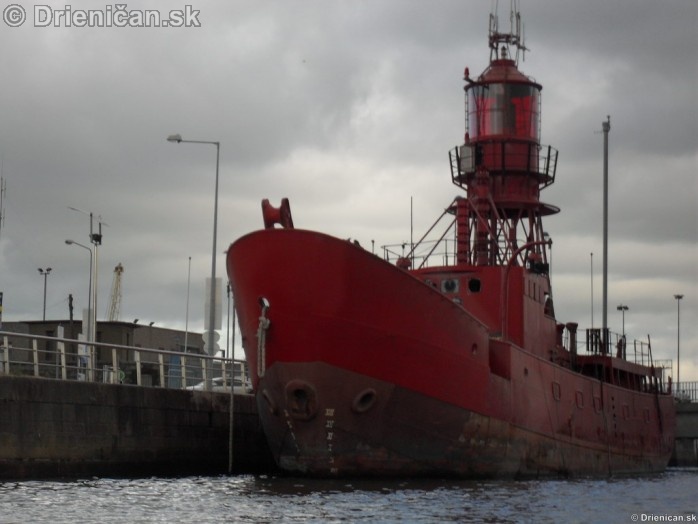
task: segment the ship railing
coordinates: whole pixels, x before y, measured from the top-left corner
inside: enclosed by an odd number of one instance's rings
[[[617,379],[619,383],[625,382],[637,386],[638,377],[642,380],[641,386],[644,388],[650,385],[660,392],[674,395],[678,401],[693,402],[698,401],[698,382],[672,383],[673,359],[653,359],[649,336],[647,342],[635,340],[626,345],[624,335],[612,332],[607,329],[605,338],[601,329],[593,328],[586,330],[586,341],[578,341],[576,337],[576,324],[569,324],[564,327],[562,334],[562,344],[571,354],[570,363],[574,369],[581,370],[580,366],[576,365],[576,355],[592,355],[613,356],[650,368],[644,373],[623,373],[620,367],[612,365],[604,372],[597,362],[591,372],[598,377],[613,381]],[[569,326],[575,326],[571,331]]]
[[[626,335],[613,332],[606,328],[605,337],[602,328],[590,328],[586,330],[586,340],[584,344],[587,354],[598,354],[614,356],[627,360],[640,365],[657,367],[657,361],[652,359],[651,347],[649,342],[640,340],[628,340]]]
[[[214,390],[229,390],[232,376],[235,393],[251,391],[247,361],[196,353],[103,343],[11,332],[0,331],[0,375],[28,376],[54,379],[158,387],[171,389]]]
[[[450,235],[450,226],[440,238],[435,239],[421,240],[417,243],[412,244],[408,242],[396,244],[390,244],[381,246],[383,253],[383,259],[391,263],[399,265],[401,261],[409,261],[408,267],[412,269],[421,269],[431,267],[455,266],[458,262],[457,255],[457,240],[454,235]],[[499,240],[498,244],[501,251],[505,250],[507,246],[506,240]]]
[[[381,246],[384,260],[397,264],[399,260],[410,260],[410,268],[420,268],[434,266],[446,266],[455,265],[456,261],[455,246],[455,238],[443,238],[435,240],[427,240],[417,244],[404,243]]]

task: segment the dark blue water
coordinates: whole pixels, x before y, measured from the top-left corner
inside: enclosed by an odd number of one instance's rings
[[[407,522],[576,523],[664,522],[679,518],[689,523],[698,517],[698,469],[672,469],[662,474],[648,477],[599,480],[495,481],[408,480],[404,481],[355,480],[335,481],[246,476],[127,479],[92,479],[61,481],[0,482],[0,523],[35,522],[66,523],[97,522],[101,523],[158,522],[197,523],[230,522],[268,523],[275,522]]]

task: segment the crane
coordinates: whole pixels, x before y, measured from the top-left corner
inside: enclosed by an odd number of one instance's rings
[[[118,321],[120,312],[121,298],[121,276],[124,271],[124,268],[120,262],[114,269],[113,281],[112,284],[110,304],[107,314],[107,321]]]

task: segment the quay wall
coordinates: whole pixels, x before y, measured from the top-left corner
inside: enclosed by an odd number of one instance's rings
[[[230,394],[113,384],[106,384],[4,375],[0,375],[0,478],[9,479],[91,476],[132,476],[221,474],[228,473],[229,456]],[[274,471],[274,464],[261,428],[254,397],[250,395],[234,395],[233,473]]]
[[[677,414],[677,421],[675,447],[670,465],[684,467],[698,467],[698,403],[694,402],[680,402],[676,404]]]

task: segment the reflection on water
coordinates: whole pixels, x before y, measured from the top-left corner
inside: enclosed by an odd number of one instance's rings
[[[499,523],[538,522],[631,522],[634,514],[642,521],[642,515],[698,515],[698,469],[672,469],[663,474],[647,477],[598,480],[493,481],[413,480],[320,480],[261,476],[112,479],[103,478],[57,481],[29,481],[0,483],[0,523],[50,522],[54,524],[88,522],[118,523],[127,522],[357,522],[495,522]]]

